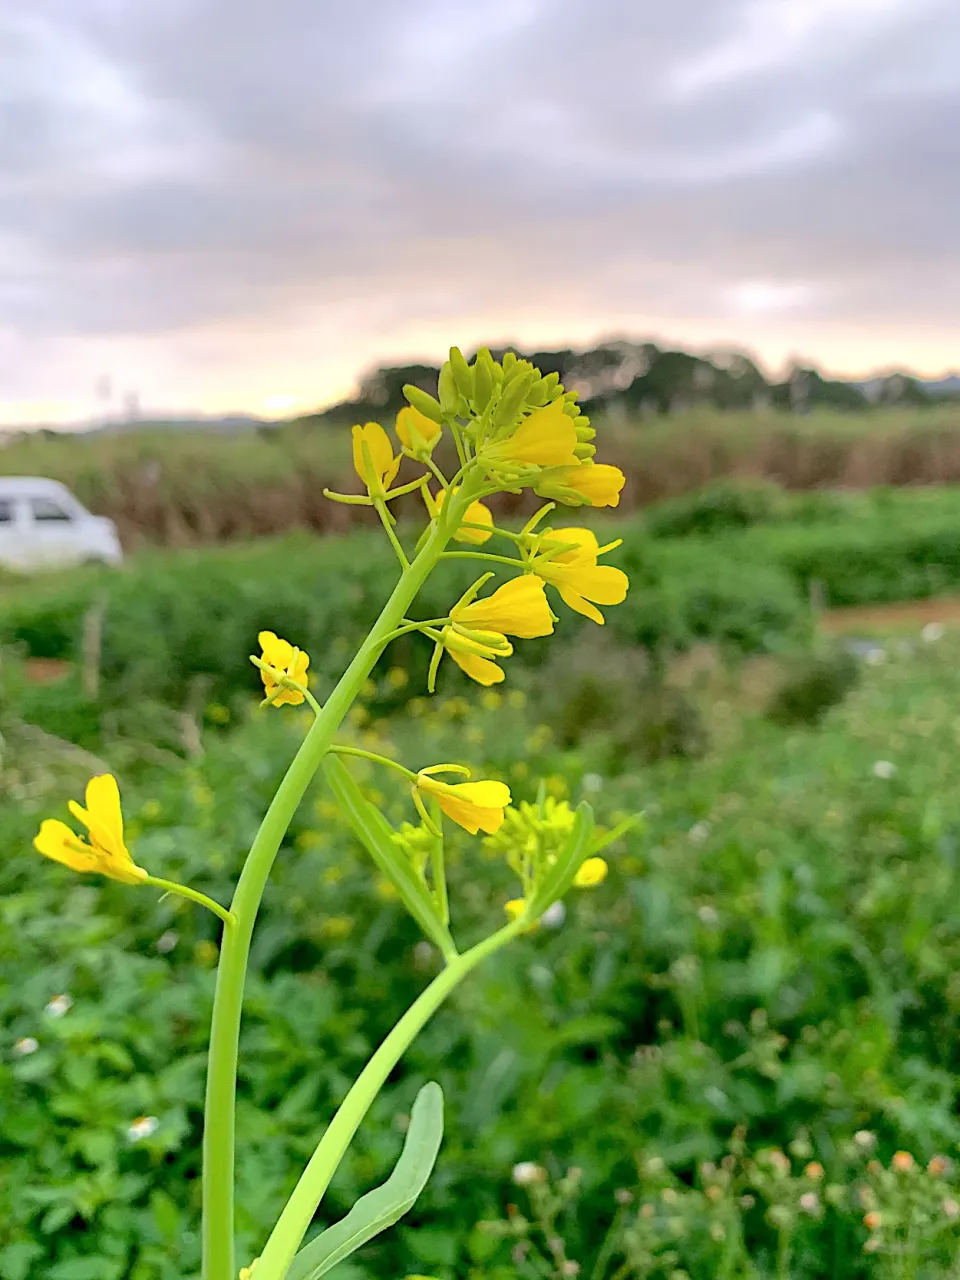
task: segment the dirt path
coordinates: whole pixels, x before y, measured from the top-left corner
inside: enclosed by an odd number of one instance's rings
[[[898,604],[879,605],[826,611],[820,617],[821,629],[828,634],[865,633],[872,631],[918,631],[930,623],[939,623],[945,626],[960,624],[960,595],[905,602]]]

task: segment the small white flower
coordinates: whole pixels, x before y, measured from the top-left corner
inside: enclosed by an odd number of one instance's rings
[[[155,1133],[159,1126],[159,1119],[152,1116],[141,1116],[134,1120],[127,1129],[127,1137],[133,1143],[149,1137]]]
[[[599,773],[592,772],[584,775],[582,779],[582,785],[584,790],[590,792],[598,792],[603,789],[604,781],[603,777]]]
[[[705,821],[699,821],[691,827],[688,833],[689,839],[696,844],[701,844],[705,842],[709,836],[711,828],[709,823]]]
[[[564,924],[566,917],[566,908],[563,900],[558,900],[550,905],[540,918],[540,922],[544,927],[551,928],[559,928]]]
[[[810,1191],[802,1195],[799,1202],[801,1209],[806,1213],[812,1216],[817,1215],[820,1209],[820,1198],[816,1192]]]
[[[930,622],[924,626],[921,633],[922,639],[926,642],[931,643],[939,641],[944,636],[944,628],[942,624],[937,622]]]
[[[890,779],[896,774],[896,767],[892,762],[884,760],[879,760],[873,764],[872,771],[875,776],[882,779]]]
[[[72,998],[66,993],[54,996],[45,1007],[45,1013],[52,1018],[59,1018],[65,1015],[70,1009],[73,1003]]]
[[[960,1216],[960,1204],[954,1197],[948,1197],[943,1200],[942,1205],[942,1209],[946,1217],[952,1220]]]
[[[520,1186],[524,1186],[543,1181],[546,1175],[544,1169],[535,1162],[526,1161],[516,1164],[513,1168],[512,1173],[513,1181]]]
[[[163,954],[167,954],[173,950],[179,941],[179,936],[177,932],[173,930],[168,930],[159,936],[155,944],[157,950]]]
[[[854,1134],[853,1141],[860,1150],[867,1152],[871,1152],[875,1147],[877,1143],[876,1135],[870,1131],[864,1130],[859,1130]]]
[[[880,665],[884,663],[886,659],[886,654],[884,648],[876,647],[871,649],[866,653],[865,658],[866,662],[871,665]]]
[[[704,904],[698,908],[697,914],[701,923],[708,926],[715,926],[719,920],[719,916],[717,911],[711,904]]]
[[[37,1039],[33,1037],[24,1037],[16,1041],[14,1047],[14,1052],[19,1056],[29,1056],[36,1052],[39,1048],[39,1043]]]

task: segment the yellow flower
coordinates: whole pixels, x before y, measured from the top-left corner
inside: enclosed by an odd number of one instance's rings
[[[469,677],[485,687],[502,682],[505,677],[503,670],[497,665],[497,659],[510,656],[514,649],[502,634],[493,632],[477,632],[469,638],[459,634],[451,627],[444,627],[441,637],[442,647]]]
[[[405,448],[416,454],[431,453],[442,433],[442,426],[411,405],[405,405],[397,414],[395,426],[396,434]]]
[[[541,496],[569,503],[578,498],[594,507],[615,507],[619,505],[621,492],[625,483],[625,476],[619,468],[608,464],[583,463],[579,466],[554,473],[535,487],[536,492]]]
[[[526,909],[526,903],[524,899],[514,899],[504,903],[504,909],[506,913],[511,920],[516,920],[523,914]]]
[[[71,800],[68,806],[73,816],[87,828],[89,840],[79,837],[63,822],[53,819],[44,820],[34,842],[35,848],[42,854],[78,872],[96,872],[125,883],[137,883],[148,878],[148,872],[136,865],[124,843],[123,822],[118,785],[113,775],[105,774],[91,778],[86,789],[86,808]]]
[[[471,834],[476,834],[480,829],[491,835],[498,830],[504,821],[504,809],[511,803],[511,792],[505,783],[490,780],[452,784],[445,783],[433,777],[432,773],[445,766],[436,766],[422,771],[417,776],[417,789],[421,794],[435,798],[444,813]]]
[[[602,857],[597,856],[586,859],[576,873],[573,883],[576,888],[588,888],[598,886],[605,880],[608,870],[608,865]]]
[[[371,497],[382,497],[396,476],[401,460],[401,455],[394,456],[390,440],[382,426],[374,421],[361,426],[356,425],[352,428],[353,462],[357,474],[364,483]]]
[[[481,453],[484,459],[501,466],[516,464],[520,466],[573,467],[580,465],[576,453],[577,437],[574,419],[564,413],[564,402],[561,398],[542,408],[534,410],[520,425],[511,437],[484,447]]]
[[[255,1259],[250,1266],[241,1268],[239,1274],[239,1280],[252,1280],[253,1275],[257,1264],[258,1259]]]
[[[512,579],[497,589],[491,596],[453,607],[450,614],[454,623],[471,631],[491,632],[523,638],[534,638],[553,634],[554,619],[546,598],[543,582],[535,575],[522,575]]]
[[[262,650],[262,661],[301,685],[305,685],[310,659],[308,655],[271,631],[264,631],[259,634],[258,640]],[[261,668],[261,676],[267,697],[272,699],[272,705],[300,705],[306,700],[302,691],[283,687],[271,673]]]
[[[464,522],[453,535],[455,541],[475,545],[483,545],[492,535],[494,520],[491,510],[481,501],[474,501],[467,509],[464,518]],[[432,518],[436,518],[443,506],[447,495],[445,490],[434,496],[426,486],[423,491],[426,504]],[[468,525],[481,525],[485,528],[469,528]],[[454,494],[458,491],[454,489]]]
[[[616,541],[601,548],[592,530],[580,528],[565,528],[551,532],[541,545],[539,553],[532,562],[533,571],[557,589],[564,602],[571,608],[601,625],[606,621],[596,604],[613,605],[624,601],[629,584],[627,574],[613,566],[597,565],[598,556],[620,544]],[[575,544],[567,550],[551,555],[551,548],[563,544]]]

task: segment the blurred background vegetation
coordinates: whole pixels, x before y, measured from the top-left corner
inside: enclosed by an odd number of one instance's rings
[[[530,799],[541,776],[556,798],[591,800],[604,824],[639,807],[647,824],[611,851],[611,878],[474,975],[415,1043],[364,1125],[317,1218],[328,1223],[390,1169],[417,1087],[436,1077],[446,1092],[448,1128],[436,1174],[412,1215],[335,1276],[538,1277],[953,1276],[960,1214],[957,1029],[960,1016],[960,810],[955,800],[960,606],[960,418],[947,404],[787,413],[690,405],[677,413],[599,420],[604,456],[629,474],[620,509],[568,518],[624,540],[610,558],[629,572],[633,589],[602,630],[566,614],[551,641],[518,643],[503,689],[481,692],[446,664],[434,699],[423,694],[428,645],[412,638],[390,649],[350,720],[348,738],[418,763],[464,758]],[[364,517],[322,499],[322,485],[350,486],[345,423],[328,419],[243,433],[131,432],[13,442],[0,455],[3,471],[61,478],[94,510],[117,519],[131,554],[125,567],[0,582],[0,1277],[4,1280],[180,1280],[198,1275],[198,1157],[206,1035],[217,952],[215,922],[185,905],[43,864],[29,847],[37,824],[107,766],[120,777],[137,861],[225,900],[270,795],[307,725],[300,713],[260,713],[249,653],[266,625],[309,650],[321,700],[376,613],[395,572],[389,549]],[[257,932],[245,1026],[240,1121],[240,1243],[251,1257],[328,1117],[376,1043],[437,969],[437,960],[345,830],[318,782],[288,834]],[[451,871],[457,929],[468,940],[495,926],[513,889],[501,865],[464,836]],[[425,589],[424,616],[436,616],[470,572],[447,565]],[[394,821],[411,815],[401,788],[373,773],[364,777]]]

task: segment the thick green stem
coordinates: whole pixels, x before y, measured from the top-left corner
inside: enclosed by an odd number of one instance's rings
[[[419,555],[403,574],[368,637],[330,695],[298,751],[268,809],[246,860],[231,906],[236,925],[225,931],[218,971],[212,1020],[206,1098],[203,1152],[203,1280],[236,1280],[234,1237],[235,1094],[243,992],[253,930],[264,889],[284,835],[335,734],[391,635],[401,622],[456,527],[460,504],[450,504],[451,509],[435,523]]]
[[[292,1262],[333,1175],[357,1130],[395,1065],[421,1029],[450,993],[478,963],[511,940],[527,926],[527,922],[514,921],[450,962],[412,1005],[381,1044],[350,1090],[324,1134],[277,1223],[257,1264],[257,1280],[283,1280]]]

